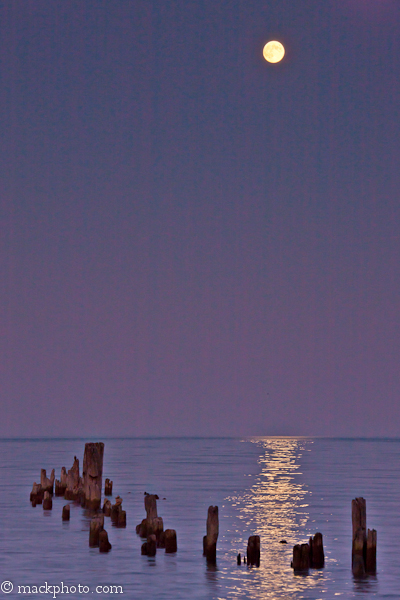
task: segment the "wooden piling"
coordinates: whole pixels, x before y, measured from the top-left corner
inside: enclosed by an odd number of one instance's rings
[[[89,547],[99,547],[99,536],[100,532],[104,530],[104,515],[98,515],[92,519],[90,524],[89,537]]]
[[[214,563],[216,562],[216,548],[219,531],[218,506],[209,506],[208,511],[206,529],[207,533],[203,540],[203,555],[205,555],[207,559],[207,562]]]
[[[107,552],[111,550],[112,546],[108,539],[108,535],[106,530],[103,529],[103,530],[99,532],[99,552]]]
[[[173,553],[177,552],[177,540],[176,531],[172,529],[167,529],[164,533],[164,540],[165,552],[168,553]]]
[[[376,530],[372,530],[368,529],[367,537],[366,550],[366,563],[365,568],[366,572],[372,574],[376,573],[376,558],[377,538],[377,534]]]
[[[112,505],[110,500],[106,499],[104,501],[103,508],[103,512],[105,516],[111,516]]]
[[[101,441],[96,443],[86,443],[83,462],[83,476],[82,474],[84,496],[85,500],[85,507],[94,510],[99,510],[101,502],[102,480],[104,445]]]
[[[79,470],[79,461],[75,455],[73,464],[70,470],[68,470],[66,478],[66,487],[64,495],[64,499],[69,500],[78,501],[80,497],[83,492],[82,487],[82,481],[80,477]]]
[[[46,510],[52,510],[52,498],[50,492],[46,491],[44,492],[43,505],[43,509]]]
[[[247,564],[253,566],[260,567],[260,536],[255,535],[249,537],[246,555],[247,555]]]
[[[106,478],[105,481],[105,488],[104,495],[107,496],[112,496],[112,493],[113,481],[112,481],[108,478]]]
[[[61,467],[61,473],[60,480],[56,479],[55,482],[55,496],[64,496],[67,486],[67,473],[65,467]]]
[[[319,569],[324,567],[324,556],[323,541],[323,537],[321,533],[317,532],[314,537],[309,537],[309,544],[310,550],[309,554],[310,560],[310,567],[312,568]]]
[[[62,515],[62,520],[65,521],[69,521],[70,519],[70,504],[63,506]]]
[[[305,544],[298,544],[294,546],[293,551],[293,556],[292,567],[295,572],[303,572],[308,571],[310,566],[309,555],[309,551],[310,549],[308,544],[304,543]]]
[[[51,474],[50,478],[47,478],[45,469],[41,469],[41,482],[40,484],[43,491],[44,492],[48,491],[47,492],[51,495],[53,495],[54,482],[55,478],[55,472],[54,468],[51,472]]]
[[[152,494],[148,494],[144,496],[144,501],[146,513],[146,518],[150,521],[158,517],[157,510],[157,501],[156,503],[157,498],[156,495]]]
[[[34,482],[31,493],[30,494],[30,502],[31,500],[33,506],[35,506],[38,504],[42,504],[44,495],[44,492],[40,484],[38,484]]]
[[[366,502],[364,498],[357,498],[352,500],[352,532],[353,536],[352,547],[352,569],[354,577],[360,577],[366,574],[374,574],[376,571],[376,552],[377,534],[375,530],[367,530],[366,507]]]

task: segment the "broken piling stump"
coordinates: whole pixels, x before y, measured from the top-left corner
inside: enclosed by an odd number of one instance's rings
[[[365,575],[365,562],[364,558],[365,538],[363,531],[360,529],[358,529],[353,540],[352,549],[352,572],[355,577],[361,577]]]
[[[237,558],[237,565],[240,566],[241,564],[241,553],[238,553]]]
[[[144,501],[146,513],[146,518],[150,521],[158,517],[157,510],[157,504],[156,500],[159,497],[153,494],[146,494],[144,497]]]
[[[206,556],[207,562],[214,563],[216,562],[216,548],[219,531],[218,506],[209,506],[208,511],[206,529],[207,533],[203,540],[203,555]]]
[[[107,496],[112,496],[112,493],[113,481],[112,481],[108,478],[106,478],[105,481],[105,488],[104,495]]]
[[[79,461],[75,455],[73,464],[70,470],[68,470],[66,480],[66,487],[64,495],[64,499],[68,500],[79,501],[83,493],[82,482],[79,473]]]
[[[164,533],[163,540],[163,544],[165,547],[165,552],[168,553],[173,553],[177,552],[177,540],[176,531],[172,529],[167,529]]]
[[[112,506],[111,501],[107,499],[104,500],[103,508],[103,512],[105,516],[111,516]]]
[[[117,526],[122,528],[126,527],[126,511],[122,510],[120,510],[118,516],[117,522],[116,524]]]
[[[294,546],[293,551],[293,560],[291,565],[295,572],[307,572],[310,566],[309,557],[309,545],[305,543],[303,544],[298,544]]]
[[[98,515],[92,519],[90,524],[89,537],[89,547],[99,547],[99,537],[100,533],[104,528],[104,515]]]
[[[313,538],[312,535],[309,539],[309,560],[311,568],[319,569],[324,567],[324,559],[323,538],[322,534],[318,531]]]
[[[376,573],[376,559],[377,537],[377,533],[375,529],[372,530],[368,529],[367,537],[366,552],[366,572],[372,574]]]
[[[61,473],[60,480],[55,479],[55,496],[64,496],[67,486],[67,473],[65,467],[61,467]]]
[[[52,498],[50,492],[46,491],[44,492],[43,505],[43,509],[46,510],[52,510]]]
[[[366,574],[374,574],[376,571],[376,548],[377,534],[375,530],[367,530],[366,507],[366,502],[364,498],[356,498],[352,500],[352,566],[353,575],[360,578]]]
[[[65,521],[69,521],[70,519],[70,504],[63,506],[62,515],[62,520]]]
[[[47,478],[45,469],[41,469],[41,482],[40,484],[43,491],[44,492],[48,491],[47,492],[51,495],[53,495],[53,491],[55,475],[55,471],[54,468],[51,472],[51,474],[50,478]]]
[[[38,504],[42,504],[44,495],[44,492],[40,484],[38,484],[34,482],[31,493],[30,494],[30,500],[32,504],[32,506],[36,506]]]
[[[253,566],[260,567],[260,536],[255,535],[249,537],[248,541],[247,552],[246,551],[247,557],[247,564]]]
[[[108,539],[108,535],[106,530],[103,529],[103,530],[99,532],[99,552],[107,552],[111,550],[112,546]]]
[[[85,507],[92,510],[99,510],[101,502],[102,482],[104,443],[100,442],[95,443],[86,443],[85,447],[83,463],[83,472],[82,476]]]
[[[122,510],[122,498],[119,497],[121,496],[117,496],[115,500],[115,504],[111,506],[111,514],[110,512],[111,521],[116,525],[118,525],[119,517],[120,513]]]
[[[163,518],[158,517],[157,508],[157,502],[158,496],[153,494],[148,494],[146,493],[144,497],[144,502],[146,513],[146,518],[142,520],[142,522],[136,526],[136,533],[143,538],[148,538],[149,536],[154,534],[156,537],[158,547],[163,547],[164,543],[163,532]]]
[[[150,556],[155,556],[156,554],[157,542],[155,534],[151,534],[147,539],[147,555]]]

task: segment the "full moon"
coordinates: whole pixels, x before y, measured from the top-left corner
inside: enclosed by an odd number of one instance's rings
[[[284,47],[280,42],[276,41],[270,41],[263,47],[263,55],[266,61],[272,63],[276,63],[281,61],[285,55],[285,51]]]

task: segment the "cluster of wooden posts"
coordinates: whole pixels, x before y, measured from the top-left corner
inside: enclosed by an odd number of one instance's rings
[[[108,552],[112,547],[108,540],[108,535],[104,527],[104,517],[110,517],[113,524],[118,527],[126,527],[126,513],[122,508],[122,499],[117,495],[114,504],[106,497],[101,511],[101,501],[104,443],[85,443],[82,478],[79,473],[79,461],[75,456],[72,467],[68,472],[62,467],[60,480],[55,480],[55,472],[53,468],[50,478],[47,478],[45,468],[41,470],[40,484],[34,483],[30,497],[31,505],[43,504],[43,510],[52,510],[53,489],[54,494],[79,503],[83,507],[95,512],[90,525],[89,536],[89,547],[99,547],[99,552]],[[375,530],[366,529],[366,501],[362,498],[357,498],[352,501],[352,569],[355,577],[376,573],[376,549],[377,535]],[[164,529],[163,519],[157,513],[157,495],[144,493],[144,503],[146,516],[136,528],[136,533],[146,540],[141,546],[141,554],[154,557],[158,548],[165,549],[166,553],[177,553],[177,538],[176,531],[172,529]],[[295,573],[305,573],[311,568],[319,569],[324,567],[325,560],[322,534],[317,532],[314,537],[310,537],[308,543],[296,544],[293,549],[293,559],[291,565]],[[206,534],[203,539],[203,554],[209,563],[216,563],[219,526],[218,506],[209,506],[206,525]],[[244,563],[256,567],[260,567],[260,536],[254,535],[249,537]],[[106,478],[104,496],[112,496],[113,482]],[[62,521],[70,520],[70,505],[66,504],[62,510]],[[237,554],[237,564],[241,565],[241,554]]]
[[[145,493],[144,498],[144,504],[146,512],[146,517],[136,527],[136,532],[142,539],[146,539],[141,548],[141,555],[155,556],[158,547],[164,549],[166,553],[173,553],[177,552],[177,538],[176,531],[172,529],[166,529],[164,532],[163,518],[158,516],[157,505],[158,495]]]

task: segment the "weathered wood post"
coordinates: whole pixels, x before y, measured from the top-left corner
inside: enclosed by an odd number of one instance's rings
[[[310,567],[312,568],[319,569],[324,567],[324,556],[323,541],[323,537],[321,533],[317,532],[314,537],[311,536],[309,539],[309,544],[310,550],[309,554],[310,558]]]
[[[152,534],[156,535],[157,542],[158,546],[163,532],[163,521],[161,517],[158,517],[157,508],[157,502],[158,496],[153,494],[145,494],[144,498],[144,502],[146,513],[146,518],[142,520],[142,522],[136,526],[136,532],[140,537],[145,538]]]
[[[107,552],[111,550],[112,546],[108,539],[108,535],[106,530],[103,529],[99,534],[99,552]]]
[[[147,537],[147,541],[146,542],[142,544],[141,550],[141,554],[143,555],[152,556],[156,556],[157,544],[156,535],[152,534]]]
[[[237,565],[240,566],[241,564],[241,553],[238,553],[237,558]]]
[[[104,492],[105,496],[112,496],[112,493],[113,481],[112,481],[108,478],[106,478],[105,481],[105,490]]]
[[[50,480],[46,475],[46,471],[45,469],[41,469],[41,487],[43,490],[43,492],[49,492],[49,494],[53,495],[53,489],[55,476],[55,472],[54,468],[51,472]]]
[[[99,510],[101,502],[102,480],[104,445],[101,441],[96,443],[86,443],[85,448],[83,464],[83,487],[85,502],[85,507],[94,510]]]
[[[152,494],[147,494],[144,498],[145,509],[146,511],[146,516],[147,520],[152,521],[153,519],[158,517],[157,510],[157,499],[156,495]]]
[[[165,552],[168,553],[173,553],[177,552],[177,540],[176,531],[172,529],[167,529],[164,534],[164,538]]]
[[[30,494],[30,500],[32,504],[32,506],[36,506],[38,504],[42,504],[44,493],[42,488],[41,485],[34,482],[31,493]]]
[[[258,567],[260,566],[260,536],[256,535],[254,536],[250,536],[248,540],[247,553],[246,551],[247,557],[247,564]]]
[[[377,533],[375,529],[372,530],[368,529],[366,548],[366,572],[371,574],[376,573],[376,557],[377,537]]]
[[[301,572],[308,571],[310,566],[309,555],[309,544],[296,544],[293,549],[293,560],[291,565],[295,572]]]
[[[119,497],[121,496],[117,496],[115,500],[115,504],[111,506],[111,514],[110,512],[111,521],[116,525],[118,524],[120,512],[122,511],[122,498]]]
[[[63,506],[62,513],[62,520],[65,521],[69,521],[70,519],[70,504]]]
[[[352,572],[355,577],[361,577],[365,575],[365,562],[364,558],[365,538],[363,531],[360,529],[358,529],[355,534],[353,541],[352,548]]]
[[[66,480],[66,489],[64,495],[64,499],[68,500],[72,500],[76,501],[79,497],[79,493],[81,485],[81,479],[79,473],[79,461],[75,455],[73,464],[70,470],[68,470]]]
[[[376,545],[377,535],[375,530],[367,530],[366,509],[366,502],[364,498],[355,498],[352,501],[352,569],[354,577],[362,576],[366,573],[376,573]]]
[[[60,480],[55,479],[55,496],[63,496],[67,487],[67,473],[65,467],[61,467],[61,473]]]
[[[156,554],[157,542],[155,534],[151,534],[147,539],[147,555],[150,556],[155,556]]]
[[[43,509],[46,510],[52,510],[52,498],[50,492],[46,491],[44,493],[43,505]]]
[[[104,530],[104,515],[98,515],[92,519],[90,524],[89,539],[89,547],[99,547],[99,536],[100,532]]]
[[[122,528],[126,527],[126,511],[125,511],[121,509],[119,512],[117,522],[117,526]]]
[[[203,540],[203,555],[206,556],[208,562],[212,563],[216,563],[216,548],[219,531],[218,506],[211,506],[208,508],[207,525],[207,533]]]
[[[111,501],[107,499],[104,500],[103,508],[103,512],[105,516],[111,516],[112,506]]]

